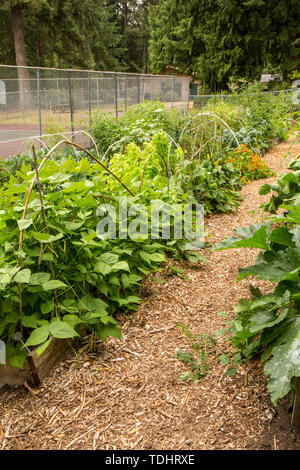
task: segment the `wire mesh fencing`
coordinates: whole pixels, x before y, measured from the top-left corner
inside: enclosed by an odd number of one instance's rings
[[[208,106],[214,106],[221,103],[228,104],[233,106],[245,108],[251,106],[254,100],[262,105],[267,104],[272,101],[274,97],[282,96],[287,101],[291,101],[293,98],[293,94],[295,94],[297,90],[293,89],[281,90],[277,91],[266,91],[255,93],[247,94],[249,93],[229,94],[197,95],[190,95],[190,99],[191,99],[195,108],[202,108]]]
[[[85,71],[8,66],[0,65],[0,156],[7,157],[18,152],[18,143],[31,136],[37,136],[58,131],[73,132],[77,130],[89,128],[93,111],[97,109],[103,113],[112,115],[119,119],[130,106],[149,100],[159,100],[165,103],[169,107],[184,108],[188,107],[189,99],[189,79],[185,77],[179,77],[109,72]]]

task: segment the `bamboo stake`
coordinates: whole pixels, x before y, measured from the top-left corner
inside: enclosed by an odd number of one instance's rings
[[[37,159],[36,155],[35,148],[36,147],[32,146],[35,167],[36,177],[36,182],[38,187],[38,191],[41,205],[41,209],[42,217],[44,225],[45,232],[48,233],[48,230],[46,220],[44,205],[39,176],[39,172],[37,164]],[[56,289],[53,290],[55,305],[56,303],[56,313],[60,318],[60,312],[58,300],[57,291]],[[52,281],[53,279],[54,281],[55,277],[52,261],[49,261],[49,265],[51,277]],[[41,251],[39,259],[39,263],[40,263],[42,256],[42,243],[41,246]],[[48,246],[48,250],[48,251],[52,251],[49,248]]]

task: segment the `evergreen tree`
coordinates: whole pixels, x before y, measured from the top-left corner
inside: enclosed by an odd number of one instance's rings
[[[117,31],[120,38],[119,48],[120,54],[120,59],[123,70],[133,72],[149,72],[148,46],[149,40],[149,31],[148,14],[149,6],[158,3],[158,0],[109,0],[109,3],[114,10],[114,20],[117,26]]]
[[[232,0],[163,0],[160,4],[151,8],[150,21],[151,34],[150,41],[150,59],[151,67],[154,72],[162,72],[167,65],[177,67],[179,71],[201,79],[212,87],[215,83],[219,88],[224,88],[230,77],[241,77],[251,79],[258,78],[265,63],[270,63],[285,76],[299,65],[300,9],[300,0],[250,0],[246,1]]]
[[[11,64],[15,62],[19,66],[50,66],[96,69],[118,68],[119,62],[118,44],[120,39],[116,32],[116,27],[112,19],[112,10],[105,0],[5,0],[4,4],[0,6],[1,18],[5,18],[3,22],[12,28],[7,27],[8,35],[0,40],[4,47],[0,51],[0,61]],[[15,60],[11,61],[14,55]]]
[[[23,16],[24,10],[30,6],[38,9],[47,0],[5,0],[0,9],[7,13],[10,18],[12,27],[14,42],[14,46],[16,65],[20,67],[18,70],[19,88],[19,102],[20,106],[30,106],[32,101],[30,89],[30,82],[29,71],[25,68],[21,68],[27,66],[27,58],[24,35],[24,25]]]

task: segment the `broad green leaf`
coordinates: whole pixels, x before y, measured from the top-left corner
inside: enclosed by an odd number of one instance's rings
[[[269,194],[271,190],[271,186],[269,184],[265,184],[260,188],[259,193],[260,195],[264,195]]]
[[[198,263],[199,261],[203,261],[205,264],[210,265],[209,261],[207,259],[204,255],[199,252],[194,252],[195,251],[191,252],[186,252],[185,255],[188,260],[189,261],[193,263]]]
[[[264,253],[264,255],[259,257],[255,265],[239,269],[238,281],[248,276],[256,276],[262,280],[270,280],[273,284],[285,279],[289,280],[293,282],[298,282],[299,278],[300,262],[300,249],[290,247],[285,250],[276,252],[276,254],[269,252]]]
[[[51,277],[49,273],[42,272],[38,272],[38,273],[31,274],[30,280],[30,284],[33,285],[41,285],[47,282],[50,278]]]
[[[49,313],[53,311],[54,307],[54,302],[51,300],[46,300],[45,302],[41,303],[40,307],[43,315],[47,315]]]
[[[42,261],[54,261],[54,255],[50,253],[44,253],[42,256]]]
[[[26,229],[32,225],[33,221],[32,219],[20,219],[22,220],[18,220],[18,224],[20,232],[21,231]]]
[[[40,346],[36,349],[36,351],[37,357],[41,356],[45,351],[48,347],[52,341],[53,338],[51,337]]]
[[[42,284],[42,286],[44,291],[48,291],[56,289],[64,289],[69,287],[66,284],[59,280],[50,280]]]
[[[151,262],[161,263],[165,261],[166,259],[164,255],[160,253],[149,253],[143,250],[140,250],[139,253],[140,257],[144,260],[149,264],[153,263]]]
[[[83,323],[83,322],[77,315],[71,314],[66,314],[68,315],[64,315],[63,319],[63,323],[64,322],[68,324],[73,328],[75,328],[76,325]]]
[[[84,220],[82,221],[64,221],[63,224],[67,229],[67,230],[72,231],[76,231],[76,230],[84,225],[85,221]]]
[[[38,327],[37,316],[35,315],[28,315],[22,317],[22,324],[24,327],[34,329]]]
[[[150,257],[151,261],[157,262],[160,263],[165,261],[166,259],[164,254],[158,253],[154,253],[150,254]]]
[[[112,271],[114,272],[119,271],[121,270],[130,272],[130,269],[128,263],[125,261],[122,261],[118,262],[113,265],[112,266]]]
[[[279,399],[285,396],[291,390],[291,378],[300,376],[300,320],[298,317],[288,332],[283,333],[282,338],[282,343],[273,349],[273,358],[267,362],[264,369],[265,373],[270,376],[268,387],[271,393],[271,398],[274,404],[277,405]]]
[[[9,284],[11,280],[11,276],[7,273],[4,274],[0,273],[0,289],[5,289],[8,284]]]
[[[118,277],[119,276],[114,275],[112,276],[110,276],[108,280],[109,284],[112,284],[116,286],[120,286],[120,281]]]
[[[108,337],[110,336],[118,338],[122,338],[122,334],[121,329],[120,327],[115,325],[107,324],[106,325],[102,324],[103,325],[98,325],[97,330],[97,335],[102,341],[106,342]]]
[[[72,338],[80,335],[78,335],[78,334],[70,324],[60,320],[54,320],[50,323],[49,328],[49,330],[52,336],[56,338],[63,339]]]
[[[22,350],[15,350],[15,354],[11,357],[10,356],[9,362],[12,367],[14,367],[22,369],[27,356],[27,355],[26,351]]]
[[[215,246],[212,250],[220,250],[232,248],[246,247],[250,247],[259,248],[263,250],[269,250],[267,239],[268,229],[269,228],[265,225],[259,227],[258,230],[256,226],[235,230],[236,234],[243,235],[239,238],[232,236],[229,237]]]
[[[32,232],[32,236],[41,243],[50,243],[58,240],[62,238],[63,238],[64,235],[61,233],[56,234],[58,235],[53,235],[46,233],[44,233]]]
[[[107,252],[108,253],[104,253],[100,256],[100,260],[107,264],[111,264],[112,265],[118,262],[119,256],[113,253]]]
[[[46,242],[50,242],[51,235],[47,233],[32,232],[33,237],[37,240],[42,243]]]
[[[87,310],[91,312],[98,313],[102,315],[107,315],[106,309],[108,308],[108,305],[100,299],[92,297],[91,295],[86,295],[80,299],[80,304],[82,309]]]
[[[142,279],[142,277],[134,274],[122,274],[121,277],[122,282],[125,289],[133,285],[139,284],[139,283]]]
[[[105,324],[105,325],[109,323],[111,323],[113,325],[119,326],[118,325],[117,321],[112,317],[110,316],[104,316],[106,317],[101,317],[101,323]]]
[[[100,260],[95,264],[94,269],[96,272],[100,273],[105,276],[106,275],[112,272],[112,266]]]
[[[279,227],[270,232],[269,241],[282,245],[286,246],[295,247],[295,244],[293,240],[293,236],[287,228]]]
[[[33,331],[28,339],[25,344],[25,346],[29,347],[30,346],[35,346],[40,344],[47,340],[49,336],[49,324],[42,326],[34,330]]]
[[[28,269],[23,269],[16,274],[14,278],[14,281],[21,284],[28,283],[30,282],[31,271]]]
[[[144,300],[139,297],[131,295],[132,296],[129,296],[125,299],[130,303],[139,303],[143,301],[141,300]]]
[[[58,173],[53,173],[46,177],[42,177],[41,180],[42,182],[46,182],[52,183],[56,185],[72,178],[72,176],[73,175],[60,173],[56,172]]]

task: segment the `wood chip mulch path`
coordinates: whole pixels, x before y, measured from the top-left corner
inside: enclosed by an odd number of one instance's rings
[[[237,268],[253,263],[258,251],[254,249],[231,250],[211,253],[206,249],[212,266],[195,269],[186,266],[185,279],[173,276],[167,271],[154,275],[144,283],[141,294],[145,300],[136,313],[121,319],[124,339],[110,339],[107,344],[99,344],[97,353],[90,352],[88,343],[81,344],[68,359],[56,367],[37,390],[26,388],[5,388],[0,391],[0,449],[143,449],[147,450],[162,449],[300,449],[300,435],[291,429],[286,399],[277,409],[271,404],[262,367],[259,362],[251,361],[247,366],[239,367],[236,375],[224,376],[225,369],[218,357],[230,350],[230,345],[222,337],[218,337],[211,372],[196,385],[178,380],[179,375],[187,370],[186,366],[173,357],[177,349],[188,349],[188,340],[173,323],[188,324],[193,333],[211,334],[224,327],[224,318],[217,312],[226,312],[233,317],[233,308],[241,296],[249,297],[248,287],[250,283],[268,288],[267,284],[251,278],[236,283]],[[260,186],[271,179],[252,182],[244,187],[242,193],[244,200],[238,211],[233,214],[217,215],[206,220],[206,228],[211,236],[207,240],[214,244],[232,233],[233,228],[247,225],[263,220],[260,205],[263,199],[258,193]],[[266,155],[265,160],[276,173],[285,170],[288,162],[300,152],[300,141],[295,140],[278,145]]]

